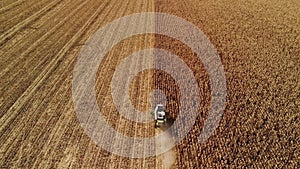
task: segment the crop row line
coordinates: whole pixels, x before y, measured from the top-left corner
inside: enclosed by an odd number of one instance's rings
[[[3,116],[0,120],[0,122],[2,125],[0,128],[0,132],[3,133],[7,127],[7,126],[11,120],[12,121],[18,114],[18,109],[20,109],[33,94],[36,90],[41,84],[51,73],[59,62],[76,41],[77,41],[86,28],[87,28],[92,21],[91,17],[85,24],[71,39],[60,51],[57,55],[57,57],[52,60],[48,65],[32,83],[26,90],[10,108]],[[74,10],[75,12],[81,7],[89,1],[85,1],[84,3],[77,8],[77,10]],[[73,14],[72,13],[68,16],[72,16]]]
[[[14,7],[19,5],[26,0],[19,0],[17,1],[16,1],[8,5],[1,8],[0,10],[0,14]]]
[[[18,58],[20,61],[23,58],[33,50],[36,49],[36,48],[39,44],[43,42],[58,29],[67,21],[83,6],[88,2],[86,1],[85,1],[76,8],[67,16],[57,24],[53,27],[46,33],[38,39],[37,39],[35,43],[34,43],[22,53],[21,54]],[[13,62],[11,63],[5,67],[5,69],[0,72],[0,77],[2,77],[3,76],[15,66],[15,62]]]
[[[58,4],[62,2],[61,0],[55,0],[57,1],[53,1],[39,11],[32,15],[26,19],[24,21],[20,22],[4,33],[0,36],[0,46],[2,46],[6,41],[7,40],[17,33],[17,32],[30,23],[40,17],[40,16],[48,11],[54,7]]]
[[[55,65],[52,65],[50,64],[55,62],[57,64],[60,59],[56,60],[55,59],[47,65],[50,65],[46,67],[45,67],[44,71],[41,73],[23,94],[18,99],[8,111],[1,117],[0,121],[4,120],[5,122],[5,117],[14,120],[17,116],[19,112],[18,108],[20,109],[26,103],[28,98],[30,98],[31,95],[34,91],[31,92],[30,89],[34,89],[34,90],[38,88],[39,80],[37,79],[41,79],[42,76],[44,76],[43,80],[47,78],[51,71],[48,72],[49,74],[46,76],[43,72],[46,72],[48,67],[52,68],[52,71],[54,67],[55,69]],[[4,137],[3,136],[7,132],[7,128],[3,126],[3,129],[1,125],[0,132],[1,133],[0,138]],[[16,110],[12,109],[20,100],[21,102],[20,106],[15,109]],[[75,11],[75,12],[79,10],[83,5],[82,5],[73,11]],[[4,125],[8,127],[10,120],[7,120],[6,123],[8,124]],[[57,56],[59,58],[63,57],[58,55],[60,54],[60,52]],[[8,145],[4,147],[10,147],[12,146]],[[73,16],[72,13],[68,16]],[[88,1],[86,1],[82,4],[84,4]],[[15,136],[10,136],[13,137],[17,137]],[[65,46],[68,45],[67,43]],[[12,142],[9,143],[12,144]],[[17,140],[16,138],[15,140]]]

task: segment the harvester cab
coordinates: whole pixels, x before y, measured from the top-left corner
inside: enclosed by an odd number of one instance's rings
[[[152,112],[153,117],[155,121],[155,127],[158,127],[162,125],[165,125],[167,121],[165,109],[163,105],[162,104],[158,104],[155,108],[154,112]]]

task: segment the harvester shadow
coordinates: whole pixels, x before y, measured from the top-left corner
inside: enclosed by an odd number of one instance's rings
[[[169,129],[173,124],[176,119],[171,117],[167,117],[166,123],[165,124],[160,126],[159,128],[163,131],[165,131]]]

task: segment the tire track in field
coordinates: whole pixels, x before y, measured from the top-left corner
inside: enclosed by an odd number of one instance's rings
[[[57,18],[69,17],[64,15],[66,14],[64,13],[71,13],[73,9],[74,10],[75,10],[77,5],[80,5],[80,0],[79,2],[77,1],[73,3],[71,3],[73,1],[69,0],[59,4],[54,8],[53,8],[48,12],[44,15],[39,18],[34,22],[31,24],[27,26],[35,28],[33,29],[28,28],[21,32],[15,36],[14,35],[13,41],[9,41],[3,45],[3,47],[0,54],[3,55],[3,61],[1,64],[1,68],[5,68],[3,64],[7,63],[12,64],[17,61],[20,62],[19,59],[25,61],[23,58],[18,56],[29,49],[28,48],[35,43],[52,29],[56,25],[60,23],[61,22],[56,22]],[[67,6],[69,3],[72,5]],[[13,51],[10,49],[14,49]],[[32,51],[31,49],[29,52]],[[59,28],[61,27],[56,27]],[[33,58],[28,58],[31,59]]]
[[[85,5],[86,5],[87,1],[85,1],[81,4],[75,9],[67,16],[61,21],[53,27],[52,28],[52,29],[37,40],[36,39],[35,43],[30,46],[27,50],[20,54],[18,59],[21,59],[19,64],[22,66],[21,70],[27,69],[29,68],[25,65],[30,63],[31,65],[34,64],[33,61],[31,61],[27,60],[26,57],[32,51],[36,49],[38,45],[42,43],[49,37],[54,34],[55,36],[54,32],[57,30],[67,21]],[[3,78],[5,75],[7,78],[7,73],[13,74],[12,73],[14,72],[10,70],[14,70],[13,67],[17,67],[16,63],[12,62],[11,64],[7,65],[7,67],[0,73],[0,77]],[[14,74],[9,76],[10,79],[4,79],[10,82],[14,81],[14,85],[18,84],[23,81],[22,80],[21,78],[15,78],[15,76],[18,76],[18,73],[14,73]],[[42,64],[44,64],[45,60],[49,59],[48,57],[44,57],[40,60],[36,60],[38,61],[38,64],[33,66],[38,67]],[[8,85],[1,91],[3,92],[10,93],[14,93],[9,91],[13,90],[15,90]],[[4,112],[3,108],[1,111],[2,115]],[[34,57],[33,57],[29,59],[34,59]],[[22,62],[20,62],[24,59],[26,59]],[[27,64],[23,64],[24,61]],[[0,106],[3,106],[1,103]],[[18,71],[20,70],[16,70],[14,71]],[[13,80],[16,79],[18,80]]]
[[[43,76],[43,74],[40,74],[40,76]],[[27,100],[22,100],[25,101]],[[47,70],[46,68],[45,70]],[[16,112],[18,112],[17,110]],[[34,85],[34,87],[35,87],[35,86]]]
[[[0,47],[8,40],[20,30],[24,27],[29,24],[33,21],[35,20],[48,11],[52,8],[54,7],[58,4],[62,2],[61,0],[55,0],[57,1],[53,1],[43,8],[37,12],[21,22],[20,22],[5,32],[0,36]]]
[[[14,151],[23,151],[23,145],[25,145],[24,149],[24,153],[20,153],[23,155],[27,155],[30,153],[26,152],[26,142],[34,140],[39,140],[39,144],[44,142],[41,137],[42,131],[40,132],[33,133],[33,129],[36,130],[46,127],[48,122],[44,123],[39,123],[42,116],[44,116],[44,121],[50,115],[52,118],[56,113],[52,114],[48,114],[49,110],[55,109],[59,106],[62,107],[58,103],[50,104],[52,96],[56,99],[60,97],[56,97],[63,93],[67,91],[65,90],[58,92],[54,92],[59,88],[65,89],[63,83],[65,78],[56,78],[54,82],[50,84],[54,88],[46,88],[45,93],[48,97],[48,101],[44,100],[46,96],[38,97],[40,99],[45,103],[43,104],[35,104],[32,102],[26,102],[34,106],[32,107],[25,106],[18,112],[23,115],[19,121],[21,123],[15,123],[14,129],[20,132],[17,133],[10,133],[11,138],[13,138],[13,141],[7,141],[4,145],[4,147],[8,147],[9,149],[3,151],[9,154],[15,154],[9,152]],[[66,76],[67,72],[60,72],[60,76]],[[22,141],[22,145],[19,146],[15,144],[20,141],[18,140]],[[17,157],[8,157],[6,158],[11,160]],[[44,112],[46,112],[42,114],[38,113],[39,110]],[[25,128],[26,125],[32,126],[32,128],[30,127]],[[37,148],[32,149],[35,151],[40,150]],[[27,151],[33,151],[27,147]],[[30,111],[32,114],[27,115]],[[33,123],[32,119],[36,119]],[[34,144],[33,147],[34,147],[38,144]],[[16,138],[13,137],[16,134]],[[50,89],[49,93],[47,90]],[[2,139],[3,141],[6,139]],[[32,141],[36,143],[36,141]],[[46,102],[46,107],[45,105]],[[46,118],[45,116],[46,113]]]
[[[0,4],[0,8],[6,7],[7,6],[15,2],[14,0],[2,0]]]
[[[0,8],[0,14],[1,14],[6,11],[11,9],[12,8],[13,8],[22,4],[25,0],[20,0],[13,2],[7,5]]]
[[[46,78],[42,78],[40,82],[36,83],[38,87],[37,88],[30,86],[32,92],[24,91],[31,96],[24,98],[21,99],[28,99],[24,104],[20,103],[17,103],[16,109],[10,111],[16,111],[22,115],[17,117],[18,121],[14,120],[12,122],[18,126],[9,125],[8,130],[14,129],[13,130],[21,129],[21,133],[20,137],[18,132],[12,135],[9,139],[14,140],[12,147],[17,150],[21,147],[21,151],[17,151],[18,156],[13,157],[15,151],[8,150],[6,156],[11,162],[6,165],[12,164],[12,161],[22,158],[18,163],[11,166],[20,167],[24,165],[28,166],[28,168],[42,166],[47,165],[51,167],[55,167],[59,165],[57,163],[56,158],[50,158],[54,161],[45,162],[45,158],[49,159],[49,153],[56,157],[58,151],[66,144],[63,139],[71,138],[78,139],[77,133],[73,131],[70,135],[68,134],[62,136],[58,133],[56,134],[56,131],[65,130],[67,127],[69,129],[68,133],[71,129],[68,127],[61,123],[68,122],[67,118],[61,116],[57,118],[55,114],[49,116],[48,112],[49,113],[56,111],[65,111],[69,109],[71,102],[69,102],[66,106],[62,105],[57,105],[56,101],[52,101],[51,98],[43,98],[49,100],[49,103],[42,99],[42,104],[36,105],[36,101],[40,98],[34,95],[38,93],[38,92],[42,92],[42,97],[46,97],[49,96],[57,98],[61,97],[65,98],[69,94],[62,92],[64,87],[68,82],[63,82],[57,79],[55,86],[55,83],[52,90],[51,88],[52,94],[46,92],[50,90],[48,89],[41,91],[41,88],[45,86],[42,84],[47,84],[50,76],[54,78],[56,75],[57,78],[65,76],[66,74],[55,73],[55,76],[53,74],[57,68],[61,68],[60,63],[48,74],[46,70],[40,73],[46,73]],[[47,145],[43,145],[42,143],[38,143],[38,145],[31,147],[31,143],[36,143],[40,141],[50,143],[54,142],[55,146],[55,150],[51,150],[46,148]],[[92,151],[86,151],[84,156],[88,159],[90,158],[89,155],[94,153],[95,146],[91,149],[92,144],[85,145],[84,143],[78,143]],[[48,133],[50,131],[53,135],[54,132],[58,137],[57,139],[54,135],[51,139],[44,132]],[[76,166],[76,162],[67,160],[70,166]],[[24,121],[29,121],[33,125],[29,125],[21,124],[24,122],[23,119],[27,119]],[[84,135],[78,138],[83,138],[83,141],[87,141],[91,143]],[[61,157],[61,153],[58,153],[58,158],[61,158],[61,162],[63,163],[63,157]],[[0,135],[6,139],[8,136],[6,131],[6,135]],[[43,148],[41,147],[45,147],[46,152],[42,151],[38,152]],[[97,159],[98,163],[94,164],[96,165],[100,164],[101,159]],[[50,118],[53,120],[49,121],[42,118]],[[75,151],[79,150],[83,147],[78,147]],[[43,155],[43,159],[39,159],[40,155]],[[103,154],[102,151],[98,151],[98,154]],[[142,167],[144,162],[139,162]],[[31,116],[32,114],[32,109],[35,117]],[[43,114],[41,115],[37,114],[41,111]],[[51,66],[47,66],[46,69],[50,68],[51,70]],[[27,127],[26,129],[23,129],[23,125]],[[48,104],[53,104],[55,105],[46,106]],[[30,120],[35,120],[38,122],[33,122]],[[89,165],[86,160],[85,165]],[[57,91],[58,88],[58,93],[52,93]],[[0,129],[1,133],[4,130]],[[10,146],[6,144],[5,147]],[[13,158],[11,160],[8,156]],[[63,164],[58,166],[63,166],[65,165]],[[39,152],[39,155],[35,154]],[[34,83],[37,81],[35,79]],[[27,114],[24,118],[23,116]],[[57,126],[53,128],[52,126]],[[76,160],[80,159],[78,157]],[[69,121],[72,123],[72,120]],[[10,141],[5,142],[9,143]],[[20,156],[23,154],[21,158]],[[56,122],[54,121],[59,120]],[[41,133],[37,132],[40,131]]]
[[[0,123],[3,124],[0,128],[0,132],[2,133],[4,129],[5,129],[9,122],[13,121],[13,120],[16,116],[18,111],[26,102],[32,95],[39,86],[40,86],[44,79],[46,79],[51,73],[54,69],[55,67],[62,58],[78,39],[84,31],[86,28],[93,20],[96,15],[93,16],[93,17],[89,19],[86,23],[72,38],[63,48],[56,56],[58,56],[50,62],[44,69],[40,74],[27,89],[18,99],[11,107],[7,112],[7,113],[3,115],[0,120]]]
[[[83,30],[82,32],[83,28],[84,28],[88,25],[93,21],[94,18],[95,20],[95,15],[96,17],[99,12],[100,6],[96,12],[95,12],[93,16],[89,18],[88,22],[82,27],[82,29],[81,28],[77,34],[80,33],[84,32]],[[72,38],[77,38],[77,36],[75,36]],[[71,45],[73,45],[72,42]],[[63,56],[62,54],[61,56]],[[50,70],[49,72],[51,72]],[[43,75],[42,73],[41,75]]]
[[[65,131],[69,122],[74,116],[70,113],[59,113],[60,112],[68,112],[72,105],[71,100],[67,101],[69,97],[67,96],[71,94],[71,90],[66,89],[71,80],[68,72],[72,70],[71,66],[75,59],[64,62],[67,66],[60,73],[60,78],[56,78],[55,84],[56,88],[52,90],[52,94],[48,93],[45,97],[53,97],[49,102],[45,104],[41,104],[37,109],[32,109],[35,110],[31,113],[37,114],[42,109],[45,113],[38,116],[34,125],[33,126],[34,130],[32,129],[25,130],[21,128],[26,135],[26,136],[18,140],[22,140],[22,145],[19,147],[15,147],[13,151],[19,152],[20,156],[13,158],[18,159],[26,159],[26,164],[31,165],[27,168],[36,168],[41,165],[48,166],[52,168],[53,161],[51,160],[36,163],[40,160],[36,158],[32,159],[28,159],[28,154],[34,155],[36,157],[44,157],[40,154],[48,155],[46,157],[57,157],[62,157],[63,152],[58,150],[55,156],[52,156],[48,151],[53,151],[58,148],[62,149],[64,144],[66,144],[66,141],[59,142],[59,140],[67,140],[62,137],[69,137],[62,133],[56,133],[60,131]],[[35,116],[27,116],[26,122],[28,120],[27,126],[29,122],[30,124],[30,119]],[[49,110],[51,110],[58,113],[49,113]],[[31,148],[26,147],[31,144],[33,144]],[[66,103],[68,104],[61,104]]]
[[[39,1],[35,0],[30,0],[32,1],[27,1],[27,2],[17,6],[16,7],[9,10],[4,13],[3,14],[4,17],[0,18],[0,20],[3,24],[3,30],[1,30],[1,33],[3,33],[10,29],[11,28],[19,22],[26,19],[28,17],[29,17],[35,13],[40,10],[48,4],[50,3],[46,0]]]

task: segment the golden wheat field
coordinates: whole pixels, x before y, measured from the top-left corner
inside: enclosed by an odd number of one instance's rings
[[[123,0],[0,0],[0,162],[0,168],[123,168],[175,168],[184,169],[207,168],[299,168],[300,164],[300,26],[300,2],[296,0],[212,0]],[[136,52],[155,48],[162,49],[176,55],[190,68],[200,90],[196,93],[201,97],[200,108],[196,113],[198,117],[191,129],[182,140],[167,152],[153,156],[146,156],[148,150],[158,151],[157,143],[143,144],[140,158],[130,158],[137,155],[130,154],[126,157],[108,151],[95,142],[86,131],[76,113],[74,98],[84,95],[87,86],[79,86],[76,90],[81,92],[75,96],[73,83],[76,64],[81,51],[89,45],[88,40],[100,29],[117,19],[122,17],[146,12],[152,13],[164,13],[179,17],[191,23],[203,32],[215,49],[223,66],[226,83],[226,106],[217,127],[209,138],[203,143],[198,140],[213,99],[211,95],[211,86],[206,67],[189,46],[177,39],[153,32],[126,37],[114,45],[107,53],[97,69],[94,88],[97,105],[108,123],[115,131],[127,137],[133,138],[133,143],[139,142],[140,138],[154,137],[163,132],[163,128],[155,128],[153,123],[140,123],[129,120],[119,113],[112,94],[113,89],[123,90],[122,84],[116,88],[112,84],[116,71],[126,58]],[[172,76],[162,70],[152,68],[148,66],[159,64],[159,60],[146,58],[136,59],[129,57],[129,64],[125,71],[121,71],[118,77],[125,79],[139,70],[144,69],[125,82],[129,87],[129,99],[134,108],[144,113],[152,112],[151,93],[158,88],[166,97],[165,107],[173,121],[179,116],[179,108],[186,102],[179,102],[183,96],[180,92],[180,86]],[[120,23],[119,27],[127,30],[109,30],[105,39],[107,44],[114,42],[119,32],[133,32],[137,30],[158,29],[166,23],[151,25],[157,19],[141,21],[136,21]],[[113,147],[121,147],[120,151],[135,152],[134,148],[117,139],[120,136],[103,132],[111,138],[109,144]],[[170,62],[165,65],[173,70],[181,70],[180,65]],[[131,29],[131,25],[136,22],[144,22],[142,26]],[[126,107],[126,97],[119,93],[120,100],[124,100],[122,107]],[[161,140],[165,144],[169,144],[167,136]],[[183,115],[190,117],[187,109]],[[190,86],[184,85],[188,92],[195,93],[188,90]],[[170,27],[171,32],[177,28]],[[178,123],[184,128],[185,124]]]

